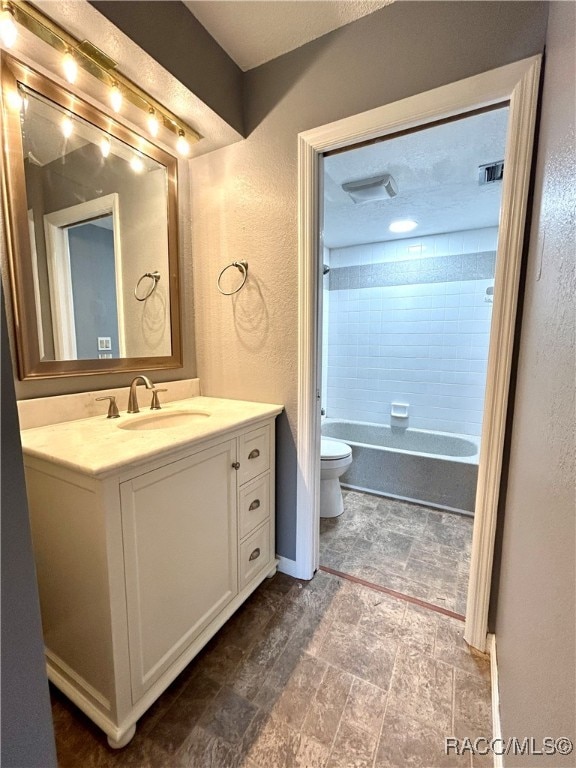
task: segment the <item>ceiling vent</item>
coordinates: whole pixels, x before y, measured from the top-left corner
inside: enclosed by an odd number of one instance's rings
[[[381,176],[353,181],[342,184],[342,189],[347,192],[355,203],[361,203],[369,201],[378,200],[394,197],[398,194],[398,187],[393,177],[389,174],[385,174]]]
[[[479,166],[479,185],[484,185],[500,181],[502,181],[503,176],[504,160]]]

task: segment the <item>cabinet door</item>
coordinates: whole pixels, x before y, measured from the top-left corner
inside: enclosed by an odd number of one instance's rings
[[[122,524],[124,541],[132,691],[135,703],[237,593],[237,546],[235,474],[232,464],[236,459],[236,442],[231,440],[121,484]]]

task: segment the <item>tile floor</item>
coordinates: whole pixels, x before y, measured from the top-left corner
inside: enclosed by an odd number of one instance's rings
[[[469,755],[447,757],[444,753],[444,736],[491,736],[489,664],[486,658],[471,654],[462,639],[462,622],[321,571],[308,583],[279,574],[264,582],[203,651],[141,719],[134,739],[124,750],[110,751],[103,734],[62,695],[53,689],[53,713],[60,768],[124,767],[139,768],[426,768],[488,766],[489,759],[474,763]]]
[[[472,518],[454,513],[438,511],[415,504],[401,502],[365,493],[344,490],[344,513],[337,518],[321,519],[320,540],[320,564],[448,609],[460,614],[465,614],[472,535]]]

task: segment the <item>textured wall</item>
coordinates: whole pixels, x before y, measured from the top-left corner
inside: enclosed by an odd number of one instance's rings
[[[95,8],[151,55],[192,92],[216,112],[238,131],[243,133],[242,71],[210,35],[202,25],[181,3],[174,0],[114,0],[116,2],[89,0]],[[140,83],[145,89],[146,83]]]
[[[576,6],[572,3],[552,2],[550,12],[534,206],[521,333],[513,423],[496,624],[502,724],[505,736],[570,737],[576,742],[574,672],[575,654],[575,401],[574,397],[575,357],[574,303],[576,292],[574,245],[576,238],[575,208],[576,156],[574,133],[575,107],[575,50]],[[566,757],[506,757],[506,766],[563,766],[575,766],[576,757],[574,753]]]
[[[205,394],[285,403],[286,413],[280,420],[278,448],[278,551],[284,556],[295,557],[297,375],[297,136],[299,132],[542,52],[547,12],[546,4],[531,2],[398,2],[247,73],[246,78],[246,124],[250,133],[246,140],[191,162],[198,371]],[[251,270],[247,286],[234,298],[221,296],[216,289],[216,278],[221,267],[236,259],[247,259]]]

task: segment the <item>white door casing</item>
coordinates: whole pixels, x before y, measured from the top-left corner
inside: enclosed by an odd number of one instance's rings
[[[465,633],[466,642],[481,651],[485,650],[496,525],[517,302],[537,103],[541,56],[535,56],[298,134],[298,157],[299,246],[298,419],[297,450],[298,457],[296,562],[291,572],[300,578],[311,579],[317,563],[319,536],[320,404],[317,397],[318,368],[320,364],[318,296],[320,282],[319,223],[321,213],[320,164],[324,152],[457,116],[480,108],[509,103],[509,115],[494,291],[493,309],[475,513]]]
[[[122,280],[122,261],[119,206],[119,196],[117,192],[44,215],[44,224],[52,316],[55,354],[56,360],[72,360],[77,358],[76,338],[70,257],[66,227],[108,214],[113,216],[114,260],[115,264],[119,354],[121,358],[126,356],[125,343],[124,302]]]

